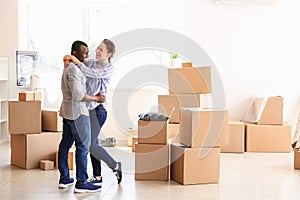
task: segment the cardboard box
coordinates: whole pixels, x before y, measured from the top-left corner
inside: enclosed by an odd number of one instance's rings
[[[179,141],[180,143],[193,148],[196,147],[221,147],[227,145],[228,141],[228,110],[204,109],[200,109],[188,108],[186,109],[182,109],[182,120],[180,124]]]
[[[300,169],[300,153],[298,148],[296,149],[294,149],[294,169]]]
[[[168,127],[167,131],[168,129],[167,138],[169,140],[171,140],[171,143],[179,143],[179,136],[180,124],[170,124],[169,122]]]
[[[275,97],[269,97],[266,102],[263,110],[261,114],[260,119],[258,119],[257,124],[262,125],[282,125],[283,123],[283,97],[279,96]]]
[[[219,183],[220,165],[220,148],[189,148],[185,146],[178,144],[171,144],[171,178],[179,183],[184,185],[189,184]]]
[[[211,86],[211,68],[209,67],[188,67],[186,68],[169,68],[168,71],[168,76],[169,90],[170,94],[199,94],[212,93]]]
[[[200,107],[200,95],[195,94],[176,94],[172,95],[158,95],[158,100],[159,112],[169,116],[172,111],[173,108],[175,108],[172,114],[169,119],[169,123],[180,123],[181,119],[181,108],[185,108]]]
[[[9,101],[8,104],[8,114],[9,130],[10,134],[39,133],[41,133],[41,101]]]
[[[18,100],[21,101],[41,101],[42,95],[43,94],[39,91],[22,91],[20,92],[19,92],[18,96]]]
[[[167,121],[149,121],[139,120],[138,123],[138,136],[137,140],[139,144],[167,144]]]
[[[222,147],[221,148],[221,152],[236,153],[244,153],[245,149],[244,145],[245,141],[245,125],[243,122],[235,121],[229,121],[228,143],[228,144]]]
[[[49,132],[43,132],[40,134],[11,134],[11,164],[12,164],[25,169],[40,168],[40,160],[55,160],[55,153],[57,150],[59,143],[61,139],[61,133]]]
[[[281,125],[262,125],[252,124],[246,123],[246,151],[249,152],[289,152],[291,151],[291,147],[290,143],[291,139],[291,125],[287,124]]]
[[[63,121],[62,117],[59,116],[59,111],[55,110],[48,109],[44,109],[41,111],[42,119],[42,130],[45,131],[51,131],[58,132],[63,130]]]
[[[47,170],[53,170],[54,168],[54,162],[49,160],[41,160],[40,163],[40,169]]]
[[[192,64],[192,62],[184,62],[186,63],[182,63],[182,68],[189,67],[193,67]]]
[[[76,149],[75,148],[71,148],[69,151],[68,156],[68,164],[69,170],[74,170],[76,167],[75,153]],[[56,151],[55,158],[55,164],[57,170],[58,168],[58,151]]]
[[[135,161],[135,180],[150,180],[165,181],[169,180],[169,145],[144,144],[136,144]]]

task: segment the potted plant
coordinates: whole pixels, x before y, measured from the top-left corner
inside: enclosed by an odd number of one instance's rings
[[[175,65],[176,59],[178,58],[178,54],[175,52],[170,52],[170,64],[173,68]]]

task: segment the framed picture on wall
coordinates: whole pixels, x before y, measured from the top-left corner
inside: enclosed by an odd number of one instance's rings
[[[35,51],[16,51],[16,60],[17,86],[30,86],[30,76],[35,73],[36,69],[37,71],[38,57],[38,53]]]

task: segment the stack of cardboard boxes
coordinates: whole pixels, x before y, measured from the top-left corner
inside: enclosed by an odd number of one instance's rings
[[[40,168],[40,160],[49,160],[53,162],[55,161],[55,153],[57,150],[59,142],[61,138],[61,134],[60,129],[51,129],[52,132],[42,132],[42,120],[41,99],[41,95],[39,92],[31,91],[19,92],[19,100],[11,101],[8,102],[9,128],[11,139],[11,164],[12,164],[25,169]],[[54,121],[57,120],[58,124],[62,122],[56,117],[48,119],[43,123],[46,127]]]
[[[254,104],[255,111],[258,115],[256,122],[252,123],[245,123],[246,129],[246,152],[291,152],[291,147],[290,143],[291,141],[291,125],[287,123],[283,123],[283,97],[279,96],[274,96],[270,97],[262,104],[262,99],[260,98],[255,99]]]
[[[180,142],[171,144],[171,179],[172,179],[182,184],[219,183],[220,161],[220,146],[227,144],[228,126],[228,110],[209,109],[200,102],[202,95],[211,93],[211,67],[193,67],[191,63],[183,63],[182,68],[172,68],[168,69],[169,95],[163,95],[159,96],[159,106],[162,112],[169,114],[170,110],[175,107],[174,113],[170,118],[170,123],[178,125],[179,134],[179,138],[173,139],[170,130],[168,133],[171,137],[173,142]]]

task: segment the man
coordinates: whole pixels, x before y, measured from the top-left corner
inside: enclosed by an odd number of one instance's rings
[[[64,68],[62,78],[61,87],[63,98],[60,109],[60,115],[63,119],[63,132],[61,141],[59,145],[58,160],[58,164],[60,173],[59,188],[66,188],[74,183],[74,179],[70,177],[68,165],[68,154],[69,150],[75,141],[76,150],[75,152],[76,162],[76,182],[74,192],[78,193],[93,192],[99,191],[102,187],[88,183],[87,164],[87,157],[91,141],[91,129],[89,113],[85,103],[89,101],[104,102],[104,97],[99,95],[95,96],[86,95],[86,79],[79,68],[71,61],[68,66]],[[81,41],[76,41],[72,44],[71,53],[81,61],[88,57],[88,45]]]

